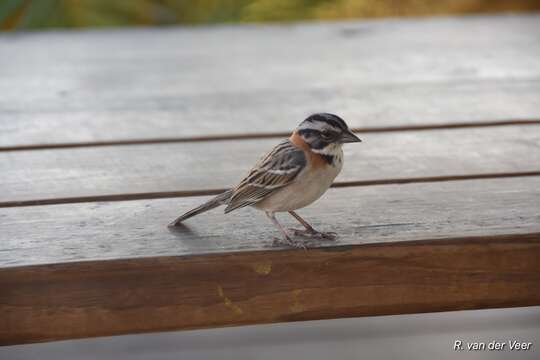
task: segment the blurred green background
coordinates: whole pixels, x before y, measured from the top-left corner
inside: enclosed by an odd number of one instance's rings
[[[485,13],[528,11],[540,10],[540,0],[332,0],[105,0],[0,0],[0,28],[4,30],[25,29],[117,26],[149,26],[179,24],[201,24],[311,20],[327,20],[359,18]]]

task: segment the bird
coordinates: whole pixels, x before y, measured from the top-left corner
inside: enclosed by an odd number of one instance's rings
[[[176,218],[169,226],[180,226],[183,221],[224,204],[226,213],[248,206],[264,211],[267,216],[282,234],[282,239],[274,238],[276,242],[294,247],[306,249],[306,243],[292,238],[290,235],[330,240],[335,240],[338,234],[331,232],[321,232],[316,230],[295,211],[304,208],[319,199],[328,189],[343,167],[343,144],[361,142],[359,138],[352,132],[343,119],[336,115],[328,113],[316,113],[305,118],[292,133],[289,138],[283,140],[257,162],[245,177],[234,187],[216,196],[210,200]],[[278,221],[275,214],[288,211],[305,229],[289,229],[291,233],[287,232]]]

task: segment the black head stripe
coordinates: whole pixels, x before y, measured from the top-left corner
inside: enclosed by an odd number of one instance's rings
[[[307,144],[313,149],[320,150],[324,148],[329,145],[329,143],[319,138],[317,138]]]
[[[319,137],[317,136],[321,133],[317,130],[311,129],[302,129],[298,131],[298,134],[302,136],[304,139],[312,137]]]
[[[347,126],[343,119],[335,115],[327,113],[317,113],[319,114],[314,114],[308,117],[305,121],[310,122],[324,122],[338,129],[345,130],[347,130]]]
[[[342,130],[347,130],[348,128],[344,120],[342,119],[338,116],[333,114],[326,113],[322,114],[322,115],[326,117],[331,124],[341,129]]]
[[[298,131],[298,134],[302,136],[305,142],[313,149],[318,149],[318,150],[322,149],[328,145],[330,143],[326,141],[321,138],[321,134],[318,130],[310,129],[302,129]]]

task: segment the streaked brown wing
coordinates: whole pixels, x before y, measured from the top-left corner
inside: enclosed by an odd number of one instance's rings
[[[234,190],[228,205],[225,210],[226,213],[239,208],[255,204],[260,201],[273,192],[291,183],[302,169],[306,166],[306,158],[304,152],[289,141],[285,140],[277,146],[260,161],[256,165]]]

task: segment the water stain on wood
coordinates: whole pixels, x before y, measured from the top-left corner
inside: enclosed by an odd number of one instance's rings
[[[230,309],[233,313],[237,315],[241,315],[243,314],[243,310],[238,306],[231,301],[228,297],[226,297],[221,286],[217,285],[217,290],[219,297],[223,299],[225,306]]]

